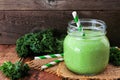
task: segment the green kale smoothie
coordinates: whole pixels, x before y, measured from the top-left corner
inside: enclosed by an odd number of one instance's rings
[[[81,33],[79,32],[74,32],[74,31],[70,34],[67,35],[64,41],[64,60],[67,67],[70,71],[80,74],[84,74],[88,75],[97,74],[103,71],[106,67],[108,63],[109,59],[109,42],[106,36],[100,31],[88,30],[84,30],[85,34],[85,36],[81,36]]]

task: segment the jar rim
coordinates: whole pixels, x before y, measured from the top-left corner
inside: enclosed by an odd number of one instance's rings
[[[106,25],[104,21],[97,19],[85,18],[80,18],[80,20],[79,18],[80,22],[91,22],[95,23],[95,22],[100,24],[105,27],[105,30],[107,26]],[[71,24],[71,23],[75,23],[73,19],[72,21],[70,21],[68,22],[68,26],[72,25]]]
[[[93,31],[97,30],[95,31],[101,31],[102,35],[98,35],[96,36],[101,36],[106,34],[106,25],[104,21],[96,19],[86,18],[81,18],[80,21],[80,23],[83,27],[83,31],[86,30],[95,30]],[[73,19],[72,21],[68,22],[68,34],[69,34],[73,32],[78,32],[78,26],[77,28]],[[87,24],[87,25],[84,24],[88,23]],[[73,24],[74,24],[74,25],[73,26]],[[80,31],[80,33],[81,33],[81,32]]]

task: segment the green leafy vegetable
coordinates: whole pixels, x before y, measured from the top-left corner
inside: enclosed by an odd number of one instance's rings
[[[116,66],[120,66],[120,50],[116,47],[111,47],[110,50],[110,63]]]
[[[35,33],[30,33],[26,34],[18,39],[16,43],[16,50],[20,58],[21,57],[25,57],[33,55],[31,56],[33,56],[37,54],[41,55],[45,54],[43,53],[62,53],[63,51],[63,40],[65,36],[63,35],[57,34],[59,33],[55,31],[50,29],[45,29],[47,30],[43,30],[39,32]],[[41,54],[42,52],[43,54]]]
[[[16,80],[20,78],[24,77],[29,74],[28,73],[28,72],[30,68],[29,67],[27,64],[23,64],[22,62],[17,62],[14,64],[9,61],[10,62],[4,62],[2,66],[0,66],[0,70],[8,77],[12,80]]]

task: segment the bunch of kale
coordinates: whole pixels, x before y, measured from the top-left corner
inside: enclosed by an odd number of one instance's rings
[[[110,58],[109,62],[114,65],[116,66],[120,66],[120,49],[116,47],[111,47],[110,50]]]
[[[16,43],[16,50],[20,58],[21,57],[27,57],[32,55],[33,56],[37,54],[38,55],[42,55],[48,53],[54,53],[52,54],[58,53],[62,53],[63,51],[63,42],[65,35],[66,34],[62,34],[62,35],[58,32],[52,29],[45,29],[47,30],[42,30],[38,32],[34,33],[30,33],[26,34],[18,39]]]
[[[17,80],[26,76],[27,74],[28,76],[28,71],[30,70],[29,66],[26,64],[21,63],[23,62],[19,62],[19,61],[14,64],[9,61],[8,62],[4,62],[0,67],[0,70],[8,77],[12,80]]]

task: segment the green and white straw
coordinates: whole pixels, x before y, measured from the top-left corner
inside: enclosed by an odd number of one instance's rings
[[[83,34],[84,37],[85,35],[84,31],[83,33],[83,28],[81,24],[78,16],[76,11],[73,11],[72,13],[74,21],[76,24],[79,32],[80,30]]]
[[[42,67],[41,65],[41,70],[43,70],[53,66],[63,61],[65,59],[61,58],[56,60],[55,60],[46,64],[45,63]]]
[[[72,13],[74,21],[75,22],[77,26],[79,31],[83,30],[82,29],[82,26],[80,24],[80,20],[79,19],[76,11],[73,11]]]
[[[35,61],[37,59],[45,59],[54,58],[63,57],[63,54],[48,54],[50,55],[38,56],[34,57]]]

